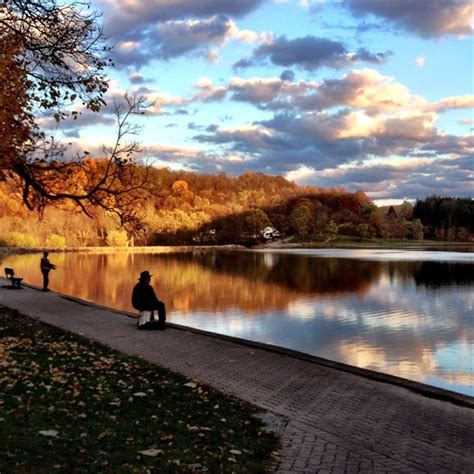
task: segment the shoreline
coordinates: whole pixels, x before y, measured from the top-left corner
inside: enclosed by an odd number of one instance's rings
[[[348,241],[303,242],[295,243],[281,242],[277,241],[259,244],[251,247],[247,247],[239,244],[207,245],[150,246],[118,247],[66,247],[62,248],[52,247],[0,247],[0,255],[38,253],[45,251],[57,253],[62,252],[107,253],[119,252],[140,253],[162,253],[189,252],[201,250],[249,250],[256,249],[260,250],[271,249],[318,249],[329,248],[360,249],[370,249],[425,250],[435,250],[462,249],[468,253],[474,253],[474,242],[425,241],[365,241],[357,242],[346,240]]]

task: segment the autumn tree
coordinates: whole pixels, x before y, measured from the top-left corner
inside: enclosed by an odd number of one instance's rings
[[[308,199],[302,199],[297,202],[295,206],[290,213],[289,218],[291,225],[296,235],[304,239],[308,237],[312,231],[313,217],[313,207],[312,202]]]
[[[2,86],[0,90],[0,154],[1,158],[0,173],[0,179],[11,173],[15,157],[25,155],[29,149],[30,144],[34,138],[34,121],[31,112],[31,105],[28,100],[28,91],[30,82],[18,56],[21,50],[18,34],[5,34],[3,29],[0,33],[0,82]]]
[[[100,206],[118,215],[124,223],[134,220],[121,205],[121,197],[141,187],[145,181],[130,182],[130,169],[134,169],[133,156],[138,150],[137,143],[125,143],[124,138],[138,131],[128,123],[132,114],[139,113],[144,104],[141,99],[127,99],[125,108],[117,106],[115,112],[117,123],[117,139],[115,144],[102,153],[106,163],[92,179],[82,184],[79,190],[70,186],[88,165],[89,153],[85,151],[68,159],[66,146],[50,139],[39,129],[37,119],[45,115],[53,116],[58,123],[68,118],[76,119],[81,109],[97,112],[106,104],[104,96],[108,88],[108,81],[105,72],[111,61],[109,57],[110,49],[105,42],[98,20],[99,14],[91,9],[88,1],[78,0],[68,4],[55,0],[30,1],[10,0],[0,6],[0,77],[2,84],[0,91],[1,158],[0,167],[0,179],[15,176],[21,185],[23,201],[30,210],[36,209],[42,212],[48,203],[72,200],[88,214],[93,206]]]
[[[244,222],[246,230],[253,236],[259,236],[265,227],[270,226],[272,224],[267,214],[262,209],[258,208],[253,208],[246,213],[244,217]]]

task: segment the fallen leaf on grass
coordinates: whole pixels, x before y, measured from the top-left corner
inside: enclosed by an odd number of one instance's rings
[[[142,392],[137,392],[132,395],[135,397],[146,397],[146,393]]]
[[[240,455],[243,453],[239,450],[233,449],[229,451],[232,454],[236,455]]]
[[[41,430],[43,431],[39,431],[39,435],[40,434],[44,436],[50,437],[54,437],[58,435],[58,431],[54,430]]]
[[[199,437],[203,437],[206,436],[204,432],[206,431],[208,432],[212,431],[212,429],[208,427],[200,426],[193,426],[187,425],[186,430],[194,432],[199,431],[198,435]]]
[[[193,382],[187,382],[189,383],[186,383],[183,385],[191,388],[196,388],[197,386],[197,384]]]
[[[163,453],[163,450],[157,449],[146,449],[148,450],[139,451],[139,455],[140,454],[147,456],[154,457],[158,455],[159,454]]]
[[[101,433],[97,436],[97,440],[100,440],[104,438],[112,435],[112,432],[108,430],[105,431]]]
[[[194,464],[189,464],[188,463],[187,468],[193,470],[200,469],[202,468],[202,464],[196,463]]]

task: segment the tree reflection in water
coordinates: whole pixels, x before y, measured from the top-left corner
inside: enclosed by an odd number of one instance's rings
[[[353,294],[362,298],[375,283],[386,277],[392,282],[408,284],[414,281],[416,285],[434,288],[474,284],[474,273],[470,264],[440,262],[380,261],[334,258],[319,258],[308,255],[280,254],[256,252],[198,250],[191,252],[163,253],[134,253],[123,251],[111,253],[53,253],[51,258],[58,268],[51,276],[51,285],[55,290],[114,307],[132,310],[129,300],[130,292],[139,273],[144,269],[148,269],[154,274],[153,283],[162,298],[167,299],[170,310],[208,310],[235,307],[251,312],[273,308],[284,308],[292,301],[303,296],[345,296]],[[24,275],[25,281],[39,285],[41,276],[38,270],[39,256],[34,254],[7,256],[8,265],[13,266],[18,274]]]

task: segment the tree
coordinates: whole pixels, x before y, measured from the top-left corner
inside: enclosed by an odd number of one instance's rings
[[[414,208],[414,218],[420,219],[425,229],[427,238],[436,238],[448,240],[460,239],[465,240],[471,239],[474,232],[474,200],[470,198],[459,198],[436,196],[432,196],[422,200],[417,201]]]
[[[97,112],[107,103],[103,100],[109,84],[104,72],[111,63],[109,56],[110,49],[105,42],[98,20],[99,14],[91,9],[88,1],[78,0],[65,5],[57,0],[27,1],[11,0],[0,7],[0,78],[2,82],[0,93],[0,135],[1,148],[0,179],[10,176],[16,177],[21,185],[23,201],[30,210],[37,209],[41,214],[48,203],[71,200],[90,216],[93,205],[116,213],[124,224],[135,222],[137,216],[131,216],[126,208],[130,201],[121,197],[143,188],[144,179],[135,182],[131,180],[135,168],[133,157],[138,150],[137,143],[124,143],[124,137],[136,134],[138,130],[128,122],[132,114],[140,113],[144,103],[140,98],[126,98],[126,108],[117,105],[114,110],[117,121],[117,139],[115,145],[104,150],[104,162],[93,179],[83,183],[79,190],[70,185],[89,165],[90,154],[86,151],[72,158],[66,158],[66,146],[46,138],[35,120],[43,114],[51,114],[58,123],[67,118],[77,119],[79,108]]]
[[[304,239],[311,233],[312,229],[313,213],[312,204],[309,199],[302,199],[297,202],[295,206],[292,210],[289,216],[289,220],[295,234]]]
[[[28,91],[29,83],[26,72],[17,56],[20,51],[20,43],[17,35],[5,35],[2,29],[0,33],[0,82],[2,86],[0,90],[0,154],[1,160],[0,171],[0,179],[6,176],[13,166],[14,158],[23,155],[27,152],[29,143],[33,138],[34,121],[30,111],[31,106],[28,101]]]
[[[106,240],[107,246],[112,247],[127,247],[129,244],[129,240],[128,236],[126,232],[122,230],[113,230],[108,233]]]
[[[272,225],[272,224],[267,214],[261,208],[255,208],[250,210],[245,214],[244,221],[245,227],[252,237],[257,236],[259,237],[262,230],[266,227]]]

